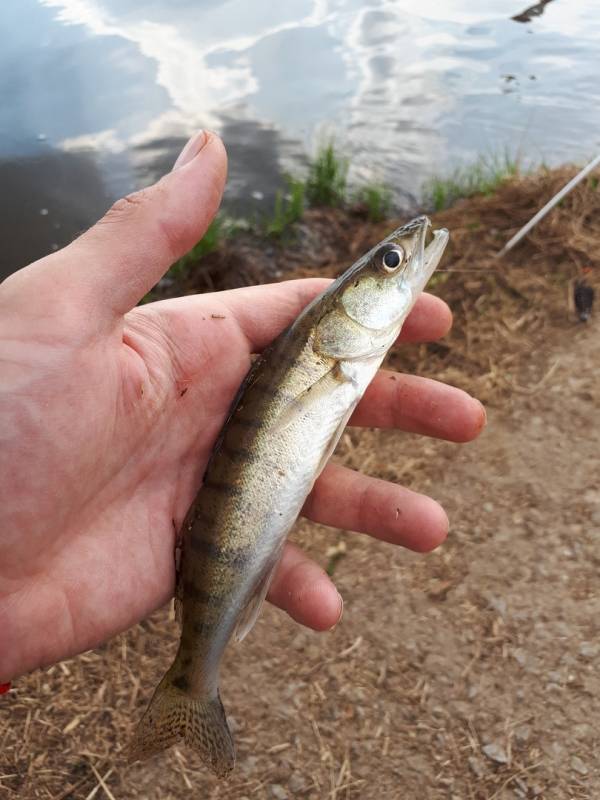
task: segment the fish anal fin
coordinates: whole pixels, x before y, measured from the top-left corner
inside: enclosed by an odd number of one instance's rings
[[[273,577],[279,562],[283,548],[281,545],[269,561],[253,593],[238,619],[234,633],[234,640],[238,642],[242,641],[255,625],[259,615]]]

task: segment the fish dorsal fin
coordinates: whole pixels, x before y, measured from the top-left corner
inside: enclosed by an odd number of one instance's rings
[[[253,627],[257,620],[270,585],[275,571],[279,563],[283,548],[283,544],[277,550],[269,561],[256,587],[247,604],[239,616],[234,633],[234,641],[241,642]]]

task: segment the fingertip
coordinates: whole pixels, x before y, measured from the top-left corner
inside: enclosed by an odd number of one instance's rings
[[[269,600],[286,612],[297,622],[316,631],[328,631],[335,627],[341,618],[343,607],[343,601],[333,583],[325,571],[293,545],[288,545],[285,552],[269,593]]]
[[[454,413],[448,420],[449,424],[446,438],[456,443],[464,443],[471,442],[479,436],[487,422],[487,414],[485,408],[481,402],[463,390],[452,388],[455,397],[454,402]]]
[[[451,330],[453,323],[453,314],[450,308],[446,302],[438,298],[434,298],[438,301],[437,306],[439,310],[438,333],[439,338],[443,337]]]
[[[452,327],[453,317],[449,307],[442,299],[427,293],[423,293],[419,297],[407,319],[403,327],[400,338],[404,341],[431,341],[441,338],[447,334]]]
[[[223,141],[218,134],[212,131],[205,131],[205,143],[195,158],[191,159],[188,166],[192,166],[198,157],[204,154],[204,158],[199,160],[203,170],[209,169],[213,171],[223,187],[226,181],[228,164],[228,158],[226,149]]]
[[[297,622],[318,631],[327,631],[335,627],[339,621],[342,609],[341,598],[330,578],[322,568],[312,562],[298,565],[289,577],[291,587],[288,595],[289,603],[286,609],[287,613]]]
[[[462,420],[462,424],[456,426],[454,441],[458,443],[466,443],[472,441],[478,437],[487,423],[487,415],[484,405],[478,400],[465,393],[465,412]]]
[[[415,525],[414,534],[407,546],[415,552],[424,553],[430,552],[438,547],[446,540],[449,530],[449,519],[443,507],[434,500],[422,495],[418,517],[418,525]]]

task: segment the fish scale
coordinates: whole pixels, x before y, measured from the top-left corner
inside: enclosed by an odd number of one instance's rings
[[[219,694],[219,665],[231,636],[242,639],[254,623],[289,533],[315,481],[334,448],[348,420],[393,342],[417,297],[440,260],[448,238],[447,230],[436,231],[427,248],[424,241],[431,223],[422,216],[401,227],[366,254],[311,303],[254,363],[235,399],[209,461],[201,487],[185,519],[181,530],[182,548],[177,595],[182,604],[182,630],[180,644],[174,663],[160,682],[137,729],[130,752],[132,758],[143,758],[182,740],[197,750],[217,775],[225,775],[234,767],[235,749]]]

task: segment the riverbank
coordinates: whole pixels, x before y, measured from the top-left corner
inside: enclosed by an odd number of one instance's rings
[[[417,556],[366,538],[300,521],[293,537],[333,572],[345,600],[345,615],[333,633],[322,635],[303,630],[269,606],[246,642],[229,652],[221,686],[238,742],[238,765],[230,782],[217,783],[186,748],[145,763],[126,766],[121,753],[152,689],[169,662],[178,635],[166,609],[96,651],[20,680],[0,705],[0,785],[10,797],[62,800],[105,796],[181,800],[193,793],[212,799],[409,800],[583,800],[600,796],[596,719],[600,717],[598,553],[600,522],[600,456],[593,432],[600,396],[598,318],[582,326],[569,309],[568,283],[587,265],[597,288],[600,269],[600,191],[595,177],[583,183],[517,248],[500,261],[494,254],[576,170],[566,168],[510,180],[489,196],[475,196],[435,215],[435,224],[449,227],[453,239],[432,289],[451,304],[455,317],[454,330],[440,343],[400,348],[390,359],[396,368],[449,381],[483,398],[488,410],[489,426],[478,442],[462,446],[384,431],[348,429],[334,457],[352,467],[431,493],[446,506],[452,523],[448,541],[435,554]],[[305,275],[334,275],[401,221],[370,223],[348,211],[307,212],[296,240],[270,242],[234,241],[210,255],[191,283],[163,288],[184,291]]]
[[[495,255],[517,230],[576,173],[577,167],[567,167],[498,179],[495,191],[459,200],[452,207],[432,214],[434,225],[448,227],[452,235],[442,265],[427,288],[451,304],[455,320],[452,332],[442,341],[390,356],[408,370],[459,383],[488,403],[496,397],[503,400],[535,386],[544,376],[528,356],[542,350],[549,330],[557,327],[569,331],[574,318],[570,306],[570,286],[585,267],[592,267],[591,282],[598,281],[600,273],[600,188],[597,177],[592,175],[575,189],[518,247],[499,260]],[[298,277],[338,275],[354,260],[407,218],[393,218],[378,222],[369,221],[367,210],[356,205],[345,208],[309,208],[284,236],[276,239],[247,232],[222,241],[216,248],[158,287],[153,294],[156,299],[188,293],[219,290]]]

